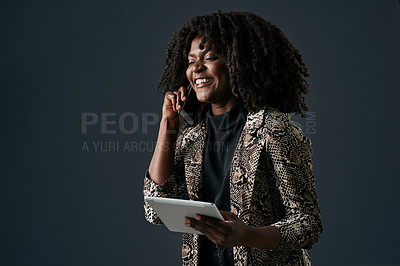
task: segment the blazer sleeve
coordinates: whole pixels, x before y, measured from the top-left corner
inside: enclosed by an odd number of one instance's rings
[[[283,219],[271,225],[279,228],[281,241],[280,246],[295,248],[309,249],[318,241],[319,237],[323,230],[316,190],[315,182],[312,167],[312,156],[311,141],[301,133],[301,130],[292,123],[277,134],[272,134],[267,146],[267,151],[272,159],[274,174],[276,178],[277,186],[285,209]]]
[[[172,175],[162,184],[157,184],[150,179],[149,173],[148,168],[145,174],[143,192],[144,196],[187,199],[188,198],[184,170],[184,163],[183,159],[182,146],[183,138],[185,131],[183,131],[179,136],[176,143],[174,162],[174,171]],[[144,202],[145,219],[149,222],[155,224],[162,224],[162,221],[152,207],[145,201]]]

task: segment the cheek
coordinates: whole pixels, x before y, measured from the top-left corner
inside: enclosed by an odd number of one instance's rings
[[[226,81],[226,80],[228,76],[227,70],[225,66],[222,64],[220,63],[213,66],[211,72],[220,79],[220,82]]]
[[[192,83],[191,79],[192,75],[192,72],[190,67],[188,68],[187,68],[186,72],[186,76],[189,82]]]
[[[222,80],[223,79],[225,83],[229,84],[229,74],[228,70],[224,65],[221,70],[222,74],[223,72],[222,76]]]

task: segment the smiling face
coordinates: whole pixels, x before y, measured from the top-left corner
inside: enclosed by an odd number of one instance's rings
[[[187,78],[196,92],[199,101],[209,103],[216,107],[221,107],[226,105],[234,100],[234,97],[229,86],[229,78],[228,71],[221,58],[212,50],[212,48],[208,42],[205,43],[203,49],[200,49],[200,44],[202,40],[202,36],[197,36],[192,40],[191,47],[188,57],[188,66],[186,73]]]

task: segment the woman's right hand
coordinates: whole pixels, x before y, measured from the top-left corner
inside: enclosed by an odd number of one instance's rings
[[[183,86],[181,86],[178,91],[171,92],[167,92],[165,95],[164,100],[162,111],[162,118],[168,120],[168,121],[172,121],[177,123],[179,118],[178,111],[182,110],[183,104],[187,99],[187,88]]]
[[[159,133],[156,146],[149,168],[149,177],[157,184],[162,184],[173,174],[175,142],[176,142],[179,124],[179,116],[178,111],[182,110],[183,103],[187,100],[187,88],[181,86],[178,91],[172,92],[168,92],[165,94],[162,112],[162,120],[161,118]]]

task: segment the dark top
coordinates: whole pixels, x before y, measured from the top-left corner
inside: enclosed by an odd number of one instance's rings
[[[238,100],[229,112],[217,116],[213,116],[210,108],[207,113],[208,125],[206,148],[204,153],[203,201],[214,202],[220,210],[230,211],[230,167],[239,138],[243,127],[245,123],[247,113],[242,102]],[[206,236],[200,236],[200,265],[233,265],[233,252],[232,248],[227,248],[215,245]]]

